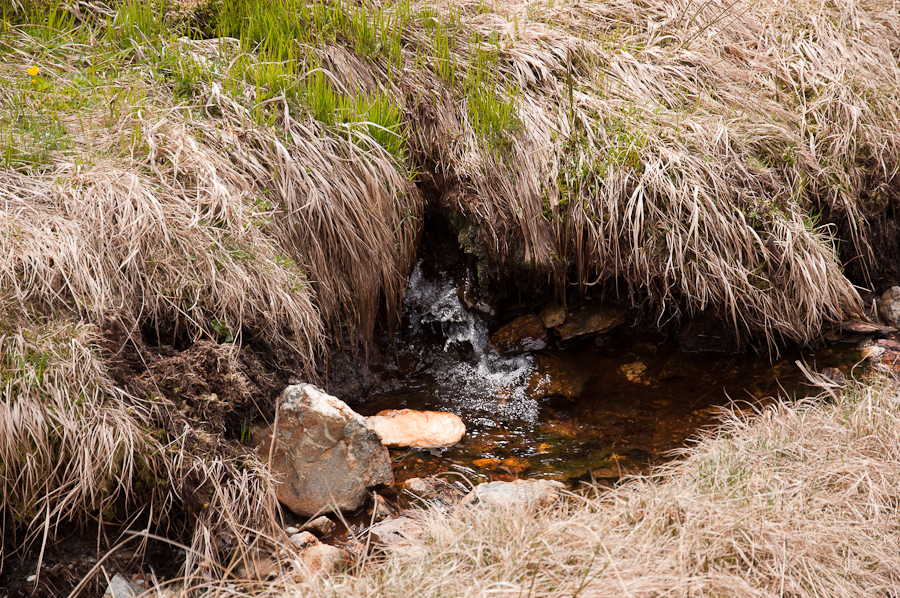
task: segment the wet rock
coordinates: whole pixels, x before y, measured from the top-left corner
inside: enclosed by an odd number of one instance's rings
[[[329,535],[334,532],[336,525],[331,519],[323,515],[316,518],[301,526],[301,530],[310,532],[321,538]]]
[[[892,286],[883,294],[879,303],[878,310],[883,322],[890,326],[895,328],[900,327],[900,286]]]
[[[651,381],[646,377],[647,365],[640,361],[635,361],[630,363],[624,364],[619,367],[619,372],[631,383],[636,384],[651,385]]]
[[[144,593],[143,589],[139,586],[129,581],[120,573],[116,573],[110,581],[102,598],[134,598],[139,595]]]
[[[452,507],[459,503],[467,493],[466,488],[458,482],[449,482],[439,477],[429,477],[425,478],[410,478],[403,484],[403,491],[417,499],[431,505],[442,507]]]
[[[326,544],[319,544],[303,550],[300,554],[301,560],[311,574],[329,575],[339,572],[350,561],[350,557],[349,553],[337,547]]]
[[[556,328],[562,340],[568,340],[608,332],[624,322],[626,318],[625,312],[618,307],[596,304],[587,306],[571,315],[565,324]]]
[[[896,333],[898,329],[891,326],[886,326],[871,322],[860,320],[850,320],[841,323],[841,328],[845,331],[855,334],[866,335],[884,335]]]
[[[261,456],[266,457],[274,441],[271,466],[280,481],[276,489],[277,498],[290,510],[300,516],[310,516],[325,511],[358,509],[366,500],[369,488],[376,485],[393,483],[390,456],[377,435],[366,426],[365,419],[338,399],[309,384],[289,386],[283,393],[277,431],[273,432],[272,426],[253,428],[252,438]]]
[[[549,507],[557,501],[560,495],[561,491],[565,490],[565,485],[559,481],[530,479],[531,480],[517,480],[513,482],[492,482],[479,484],[463,500],[459,506],[472,506],[508,508],[512,507],[535,506],[539,508]]]
[[[502,354],[515,354],[536,351],[546,348],[548,339],[547,329],[539,316],[532,314],[528,314],[515,319],[499,329],[491,337],[491,344]]]
[[[822,376],[833,383],[837,385],[842,386],[846,384],[846,378],[844,374],[838,368],[834,367],[825,367],[821,372]]]
[[[900,343],[890,339],[879,339],[873,342],[870,341],[864,342],[861,348],[861,357],[870,361],[877,369],[896,376],[900,376]]]
[[[547,304],[541,311],[539,315],[545,327],[549,329],[558,327],[564,323],[567,317],[567,311],[558,303],[554,301]]]
[[[319,542],[315,535],[308,531],[304,531],[293,534],[289,537],[290,541],[299,551],[309,547],[319,544]]]
[[[582,394],[585,386],[593,373],[577,366],[569,360],[552,353],[541,353],[534,356],[535,369],[529,381],[529,395],[534,397],[557,396],[576,398]]]
[[[386,520],[373,526],[370,530],[371,537],[376,546],[385,552],[392,553],[402,553],[408,555],[423,553],[425,549],[422,542],[425,536],[425,529],[420,523],[409,517],[401,517]]]
[[[466,429],[460,417],[452,413],[432,411],[419,411],[408,409],[382,411],[366,419],[366,425],[380,436],[382,443],[386,446],[424,448],[438,448],[453,445],[462,438]]]

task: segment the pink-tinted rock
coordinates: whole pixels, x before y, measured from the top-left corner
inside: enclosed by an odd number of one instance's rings
[[[366,424],[381,437],[382,443],[386,446],[424,448],[437,448],[452,445],[459,441],[465,433],[465,425],[457,415],[448,412],[426,411],[417,411],[409,409],[383,411],[374,416],[366,418]]]
[[[324,511],[355,510],[362,506],[368,496],[368,488],[376,485],[394,483],[389,454],[377,435],[366,426],[365,419],[338,399],[309,384],[288,387],[283,393],[277,429],[274,433],[271,466],[279,481],[276,490],[277,498],[290,510],[301,516],[310,516]],[[261,457],[267,458],[273,441],[273,426],[253,428],[252,435]]]
[[[518,318],[502,327],[491,336],[491,343],[499,352],[504,354],[521,353],[541,350],[547,346],[548,336],[546,328],[541,318],[533,313]]]

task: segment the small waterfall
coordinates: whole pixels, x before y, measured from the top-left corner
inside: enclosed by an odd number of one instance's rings
[[[500,421],[523,420],[532,424],[538,418],[538,402],[529,396],[529,383],[535,370],[531,355],[504,357],[489,348],[488,326],[481,315],[470,311],[459,299],[456,283],[443,272],[437,279],[426,279],[419,262],[411,275],[404,303],[404,313],[409,324],[408,337],[416,346],[407,347],[418,352],[429,364],[427,371],[437,383],[437,399],[449,410],[467,414],[471,423],[488,426],[495,425]],[[429,333],[438,332],[444,340],[442,350],[429,349]]]

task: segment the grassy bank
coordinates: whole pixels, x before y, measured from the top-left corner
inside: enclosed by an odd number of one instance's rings
[[[725,415],[722,426],[685,451],[683,457],[650,477],[630,480],[615,489],[579,492],[551,510],[465,511],[455,517],[434,511],[426,521],[426,537],[416,545],[371,561],[354,573],[309,581],[301,574],[284,576],[261,594],[276,596],[345,596],[352,597],[555,596],[792,596],[849,597],[896,596],[900,586],[900,564],[897,489],[900,482],[900,389],[895,382],[856,383],[834,395],[774,406],[753,417],[737,411]]]
[[[195,548],[186,570],[210,575],[247,541],[244,529],[271,532],[275,509],[268,472],[239,442],[250,420],[271,416],[273,399],[290,378],[316,379],[331,345],[365,346],[380,317],[389,327],[396,317],[421,232],[427,199],[454,224],[462,246],[477,260],[481,284],[502,286],[524,275],[562,296],[568,286],[601,286],[609,296],[661,322],[705,313],[761,346],[817,341],[828,327],[862,308],[842,268],[852,269],[861,281],[890,271],[900,254],[890,205],[898,197],[900,144],[900,18],[893,3],[630,2],[418,2],[344,3],[334,0],[66,3],[30,0],[4,4],[0,16],[0,301],[3,389],[0,404],[0,514],[22,532],[15,545],[49,541],[63,520],[125,521],[140,511],[157,531],[181,538]]]

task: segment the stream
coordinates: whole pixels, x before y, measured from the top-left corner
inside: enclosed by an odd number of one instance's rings
[[[473,481],[541,477],[569,482],[616,479],[625,474],[642,472],[669,459],[702,430],[716,424],[723,408],[756,410],[777,396],[798,397],[816,393],[795,364],[798,359],[818,370],[835,366],[847,374],[860,353],[852,343],[835,343],[815,352],[784,351],[774,362],[766,355],[684,352],[676,340],[626,322],[609,332],[573,342],[552,341],[547,349],[504,357],[490,346],[489,332],[498,327],[497,319],[463,304],[455,275],[419,263],[411,275],[404,305],[403,326],[393,347],[393,359],[373,367],[399,380],[395,388],[348,403],[364,416],[388,409],[440,410],[458,414],[466,424],[467,433],[459,443],[443,450],[392,450],[396,481],[453,471]]]

